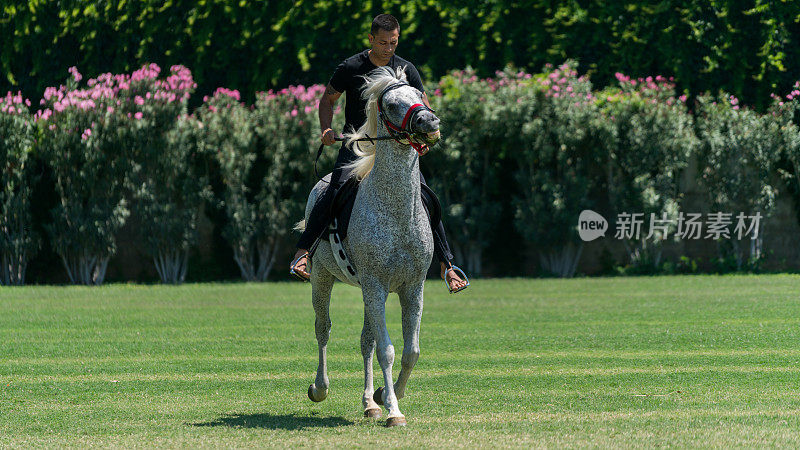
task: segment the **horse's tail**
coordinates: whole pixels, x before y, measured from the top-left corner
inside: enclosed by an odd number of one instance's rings
[[[305,219],[296,223],[293,228],[296,231],[301,232],[305,231],[306,225],[306,221]]]

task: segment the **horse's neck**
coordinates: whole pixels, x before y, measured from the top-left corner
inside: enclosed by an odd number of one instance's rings
[[[376,141],[376,151],[374,165],[364,182],[371,195],[378,199],[382,205],[386,206],[388,212],[405,216],[415,213],[415,206],[421,201],[419,169],[419,163],[417,153],[407,146],[401,146],[393,140]],[[378,135],[386,135],[387,133],[382,123],[379,122]]]

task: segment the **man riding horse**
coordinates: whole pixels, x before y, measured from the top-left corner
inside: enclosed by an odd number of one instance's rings
[[[321,140],[324,145],[332,145],[336,142],[332,128],[333,106],[342,93],[346,92],[345,120],[344,132],[351,132],[359,128],[366,120],[366,101],[360,96],[365,80],[364,75],[379,67],[388,66],[393,69],[404,67],[409,84],[422,92],[422,99],[426,106],[430,107],[420,76],[414,65],[394,53],[399,41],[399,23],[391,14],[380,14],[374,18],[368,37],[371,47],[343,61],[336,69],[319,103],[319,118],[322,131]],[[355,160],[356,156],[350,148],[343,144],[339,152],[330,180],[330,186],[334,189],[327,189],[315,204],[305,225],[305,229],[297,244],[298,250],[290,267],[291,273],[306,281],[311,277],[308,271],[308,251],[327,228],[331,220],[331,209],[335,191],[345,183],[350,174],[344,167]],[[450,292],[457,292],[467,287],[469,283],[460,277],[451,262],[452,257],[441,220],[433,230],[435,253],[440,262],[441,275],[447,284]],[[425,185],[425,180],[420,172],[421,183]]]

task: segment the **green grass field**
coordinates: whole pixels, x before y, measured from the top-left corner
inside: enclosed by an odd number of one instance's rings
[[[462,294],[450,295],[439,281],[427,284],[421,334],[421,356],[400,406],[409,421],[406,428],[387,429],[361,416],[362,365],[359,342],[363,312],[359,290],[337,284],[331,308],[333,326],[329,352],[331,391],[327,401],[315,405],[306,398],[306,389],[313,380],[317,357],[309,285],[297,283],[243,284],[199,284],[176,287],[113,285],[96,288],[53,287],[0,288],[0,445],[167,447],[222,446],[545,446],[684,446],[717,447],[740,446],[800,447],[800,276],[765,275],[549,280],[477,280]],[[387,318],[398,356],[402,348],[398,300],[391,294]]]

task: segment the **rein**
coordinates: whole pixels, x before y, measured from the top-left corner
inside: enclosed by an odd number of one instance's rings
[[[419,113],[426,110],[434,113],[435,111],[421,103],[413,104],[407,111],[399,128],[394,124],[384,115],[381,104],[386,93],[393,89],[408,85],[408,83],[400,81],[387,87],[382,91],[377,100],[377,107],[378,117],[385,125],[389,134],[388,136],[381,136],[373,138],[368,136],[353,140],[354,142],[363,141],[371,142],[374,146],[375,141],[394,140],[400,144],[405,145],[411,145],[420,156],[424,155],[428,152],[429,148],[426,143],[420,144],[413,141],[413,134],[408,127],[409,123],[413,122],[413,118]],[[321,181],[328,183],[319,176],[317,169],[317,163],[326,145],[320,144],[314,164],[314,172],[316,177]],[[338,142],[344,141],[345,137],[335,137],[334,140]],[[408,142],[401,142],[405,140]]]
[[[314,165],[314,171],[315,175],[319,180],[324,182],[329,183],[319,176],[317,169],[317,162],[324,150],[325,144],[320,144],[315,160]],[[364,138],[355,139],[352,141],[368,141],[374,144],[374,141],[380,141],[392,139],[394,138],[390,136],[385,136],[372,138],[368,136]],[[334,137],[334,142],[340,142],[345,141],[346,138],[342,137]]]

